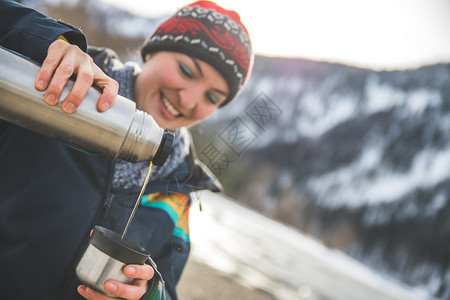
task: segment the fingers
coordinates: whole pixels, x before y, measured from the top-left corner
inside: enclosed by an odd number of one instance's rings
[[[90,63],[90,58],[84,58],[85,60],[79,64],[76,70],[72,68],[69,74],[69,67],[72,64],[78,64],[79,58],[69,56],[64,58],[56,72],[47,93],[52,93],[52,87],[55,86],[55,94],[61,93],[65,85],[72,74],[76,73],[76,80],[71,90],[62,103],[62,110],[66,113],[71,113],[75,111],[81,103],[90,87],[93,85],[93,72]],[[68,62],[65,60],[71,60]],[[66,76],[70,74],[67,78]]]
[[[49,48],[47,56],[42,65],[41,69],[36,78],[35,85],[38,90],[43,90],[47,89],[44,100],[48,105],[54,105],[58,103],[65,85],[72,75],[76,75],[76,80],[71,90],[62,103],[62,110],[67,113],[72,113],[78,108],[92,84],[94,83],[103,90],[102,94],[98,100],[97,105],[98,110],[102,112],[106,110],[113,104],[118,92],[119,87],[117,82],[106,75],[99,67],[95,65],[91,57],[76,46],[67,43],[63,41],[57,40]]]
[[[78,293],[85,298],[91,300],[102,300],[115,299],[98,292],[88,287],[81,285],[77,288]]]
[[[105,283],[104,288],[107,293],[111,295],[125,299],[140,299],[144,295],[147,290],[147,281],[151,279],[154,275],[154,271],[152,267],[148,265],[129,265],[124,268],[124,272],[128,277],[135,278],[132,285],[122,283],[110,280]],[[80,285],[77,290],[84,298],[92,300],[98,300],[113,299],[96,291],[92,289],[82,285]]]
[[[83,285],[79,285],[81,286],[78,286],[77,290],[80,295],[87,299],[102,299],[98,297],[102,297],[103,295]],[[106,299],[108,299],[107,297]],[[95,297],[97,298],[94,298]]]
[[[43,63],[39,72],[36,78],[35,85],[38,90],[45,90],[50,82],[53,75],[60,64],[61,61],[67,48],[66,42],[62,41],[56,41],[49,47],[47,56]],[[45,102],[50,105],[56,104],[58,99],[54,93],[47,92],[45,98]],[[52,88],[53,92],[56,88]]]
[[[102,89],[103,91],[97,103],[97,109],[101,112],[105,111],[112,106],[118,93],[119,88],[119,84],[114,80],[109,77],[102,72],[101,69],[95,66],[96,71],[95,74],[96,74],[94,79],[95,85]]]
[[[39,89],[48,87],[44,98],[46,103],[50,105],[57,104],[64,87],[71,76],[77,73],[77,79],[71,91],[62,104],[62,110],[67,113],[72,113],[79,105],[93,82],[92,60],[89,56],[76,46],[67,43],[63,41],[57,40],[49,47],[47,56],[42,65],[41,69],[36,78],[36,88]]]
[[[138,279],[149,280],[154,277],[154,269],[149,265],[143,264],[145,265],[127,265],[124,269],[124,273],[129,277]]]
[[[107,281],[104,286],[105,291],[109,294],[115,297],[110,297],[94,290],[88,287],[81,285],[77,288],[78,293],[85,298],[91,300],[97,300],[116,299],[118,296],[122,299],[137,300],[141,298],[145,294],[147,290],[147,281],[138,279],[134,281],[133,285],[129,285],[114,281]]]
[[[90,87],[94,84],[103,90],[103,91],[97,102],[97,109],[102,113],[112,106],[118,93],[119,86],[117,82],[106,75],[99,67],[95,65],[89,56],[86,63],[79,65],[76,74],[77,78],[72,89],[62,103],[62,110],[67,113],[72,113],[79,107]]]
[[[127,285],[119,282],[113,281],[107,281],[104,286],[105,290],[108,293],[117,297],[128,299],[139,299],[146,293],[147,289],[147,280],[138,279],[133,282],[133,285]]]
[[[43,63],[39,72],[36,78],[35,85],[36,89],[41,90],[41,91],[46,89],[50,81],[52,76],[59,64],[63,55],[64,50],[68,45],[65,41],[57,40],[51,44],[48,50],[47,56]]]

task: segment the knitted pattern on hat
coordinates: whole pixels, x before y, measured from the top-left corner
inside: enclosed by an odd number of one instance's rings
[[[250,75],[253,62],[253,55],[251,43],[248,33],[239,16],[236,12],[223,9],[212,2],[206,1],[198,1],[181,9],[173,16],[159,26],[144,44],[141,53],[144,60],[147,54],[161,50],[180,52],[205,61],[217,70],[225,79],[230,90],[229,96],[222,105],[223,106],[233,99],[242,88]]]

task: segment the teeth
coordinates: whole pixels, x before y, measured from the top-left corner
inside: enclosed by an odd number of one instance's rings
[[[163,95],[162,100],[165,106],[170,113],[175,116],[179,116],[180,114],[167,100]]]

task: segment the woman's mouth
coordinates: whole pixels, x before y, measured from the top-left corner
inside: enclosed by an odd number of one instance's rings
[[[174,117],[178,117],[182,115],[166,98],[163,94],[161,94],[161,98],[162,102],[168,113],[169,113]]]

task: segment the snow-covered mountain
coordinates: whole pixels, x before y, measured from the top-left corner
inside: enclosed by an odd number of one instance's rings
[[[450,64],[442,64],[401,71],[376,71],[335,64],[292,59],[256,57],[254,73],[248,87],[230,106],[214,116],[210,123],[199,126],[198,131],[208,142],[200,146],[200,157],[223,179],[229,193],[241,201],[317,236],[330,246],[339,248],[379,271],[398,278],[408,284],[425,288],[431,294],[441,299],[450,298],[450,202]],[[211,141],[227,155],[228,167],[218,168],[220,160],[211,163],[206,154]],[[235,143],[248,143],[243,152],[234,151],[238,147],[225,138],[233,134],[232,127],[235,135],[242,131],[242,138],[234,139]],[[258,124],[255,114],[264,125]],[[236,125],[236,119],[240,119],[241,125]]]

